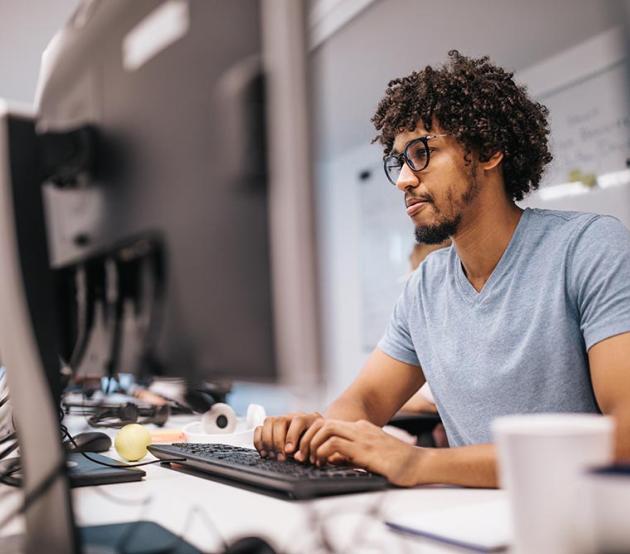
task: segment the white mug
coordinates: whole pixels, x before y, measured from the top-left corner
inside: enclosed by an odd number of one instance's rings
[[[493,421],[492,428],[498,455],[500,483],[507,490],[512,514],[514,534],[514,553],[519,554],[571,554],[590,551],[592,547],[590,529],[585,517],[584,471],[590,467],[610,463],[613,457],[613,419],[593,414],[530,414],[499,417]]]

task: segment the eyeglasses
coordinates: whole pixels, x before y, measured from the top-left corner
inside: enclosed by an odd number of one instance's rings
[[[420,137],[409,142],[401,154],[391,154],[384,158],[384,167],[385,173],[389,181],[395,186],[400,175],[403,165],[403,161],[414,172],[421,171],[428,166],[430,159],[430,150],[428,144],[428,140],[449,135],[446,134],[439,134]]]

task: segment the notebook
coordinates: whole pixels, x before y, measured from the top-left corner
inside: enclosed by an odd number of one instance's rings
[[[506,550],[512,541],[511,519],[508,505],[506,500],[495,500],[463,506],[437,509],[433,511],[413,512],[408,511],[387,519],[386,524],[394,530],[435,540],[479,552],[498,552]]]

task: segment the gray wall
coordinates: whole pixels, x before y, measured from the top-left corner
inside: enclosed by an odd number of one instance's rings
[[[77,6],[79,0],[0,0],[0,98],[29,103],[33,103],[41,54],[51,38]]]

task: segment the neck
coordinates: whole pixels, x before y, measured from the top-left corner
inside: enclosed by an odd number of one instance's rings
[[[509,244],[523,211],[511,200],[502,194],[489,199],[484,199],[480,197],[471,210],[462,220],[453,241],[467,278],[478,292],[483,288]]]

